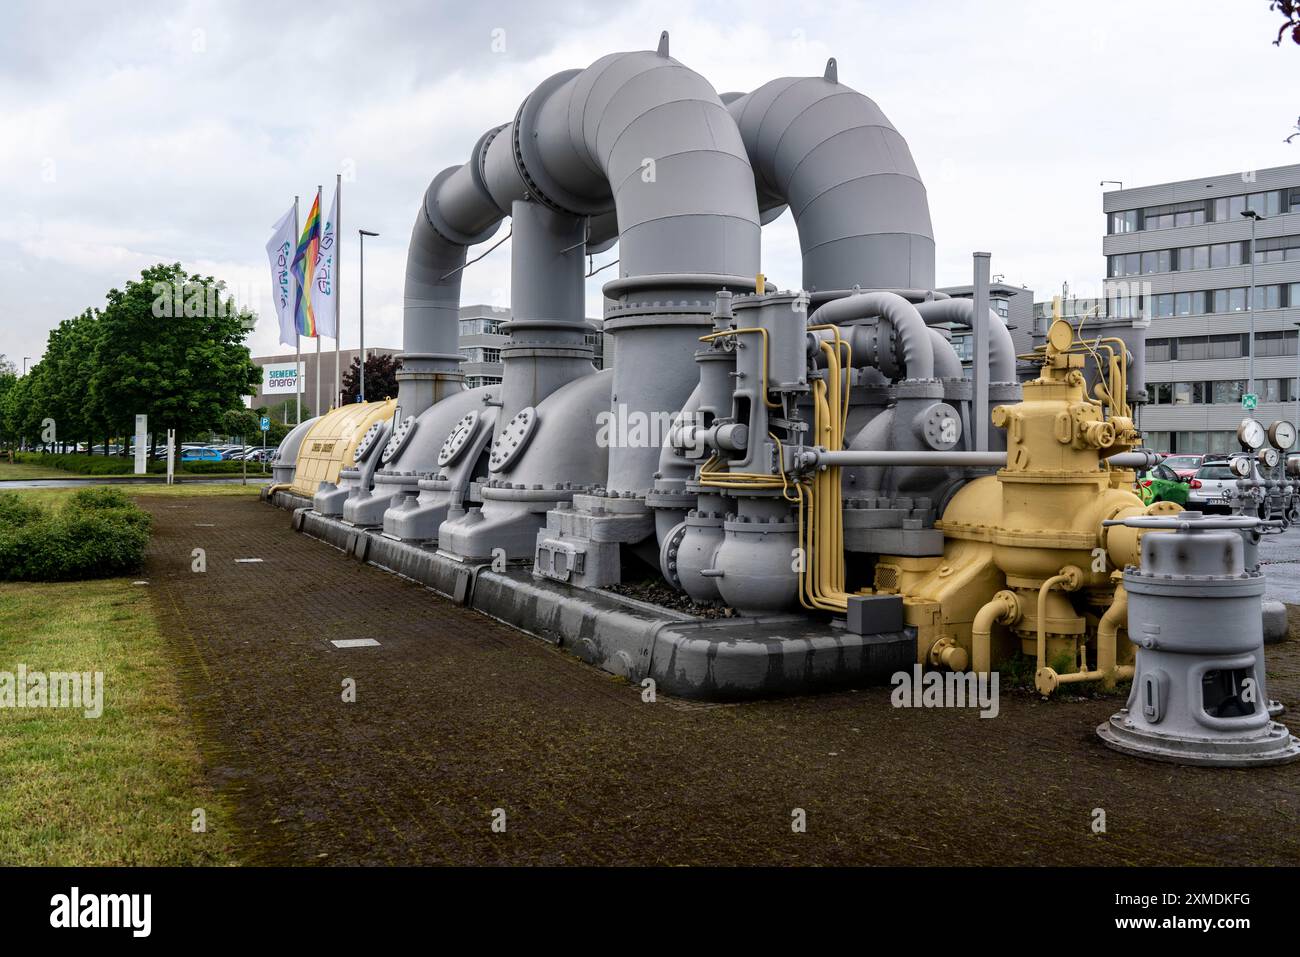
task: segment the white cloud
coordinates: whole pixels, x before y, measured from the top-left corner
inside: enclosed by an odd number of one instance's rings
[[[672,54],[710,79],[719,91],[749,90],[776,76],[821,74],[827,56],[837,56],[840,79],[875,99],[907,138],[929,189],[941,284],[969,281],[971,250],[992,250],[994,270],[1047,296],[1064,280],[1083,288],[1102,276],[1100,179],[1122,179],[1129,185],[1297,162],[1300,148],[1281,144],[1297,109],[1293,84],[1300,48],[1271,46],[1277,20],[1266,9],[1195,0],[1175,6],[1101,0],[1069,8],[1027,0],[895,3],[557,3],[327,3],[310,28],[279,26],[276,6],[253,2],[58,6],[31,1],[11,11],[0,53],[0,353],[39,356],[47,331],[154,261],[176,261],[250,291],[266,280],[263,247],[271,225],[298,192],[305,209],[318,182],[328,189],[343,164],[356,173],[344,193],[344,345],[356,343],[356,227],[381,232],[366,248],[367,343],[400,346],[402,279],[411,222],[426,185],[438,169],[464,161],[481,131],[512,117],[520,101],[543,77],[619,49],[649,48],[669,29]],[[798,285],[800,253],[788,214],[764,230],[764,271],[780,286]],[[464,273],[464,301],[497,301],[509,287],[508,244]],[[252,337],[255,352],[278,351],[269,315]],[[598,315],[600,284],[617,274],[611,269],[588,283],[589,314]]]

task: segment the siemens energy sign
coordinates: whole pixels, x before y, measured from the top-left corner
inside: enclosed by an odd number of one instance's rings
[[[303,369],[298,363],[291,363],[269,364],[263,366],[263,375],[262,394],[267,395],[284,395],[289,396],[303,392]]]

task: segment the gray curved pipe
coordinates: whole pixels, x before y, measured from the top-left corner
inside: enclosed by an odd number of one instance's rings
[[[1011,335],[1002,317],[995,310],[989,309],[990,347],[990,383],[1013,383],[1017,381],[1016,370],[1015,349]],[[974,314],[974,303],[971,299],[952,298],[920,303],[915,307],[927,324],[950,322],[971,327]]]
[[[935,362],[935,377],[941,379],[963,379],[964,373],[961,361],[951,343],[950,339],[937,329],[931,327],[929,331]]]
[[[925,188],[905,140],[871,99],[838,82],[835,60],[830,60],[824,77],[780,78],[728,102],[753,165],[756,189],[762,208],[788,203],[795,219],[803,255],[803,288],[811,293],[860,288],[934,288],[934,239]]]
[[[733,119],[707,80],[667,55],[665,41],[659,50],[609,54],[577,74],[559,74],[539,86],[516,120],[521,166],[531,188],[542,200],[570,212],[592,216],[616,209],[619,235],[621,278],[694,272],[743,277],[757,273],[760,245],[758,212],[749,158]]]
[[[916,306],[893,292],[876,291],[857,294],[832,300],[816,309],[808,318],[809,327],[824,324],[840,325],[849,321],[879,316],[891,323],[895,330],[897,339],[896,348],[897,357],[909,379],[929,380],[935,378],[935,358],[930,332]]]

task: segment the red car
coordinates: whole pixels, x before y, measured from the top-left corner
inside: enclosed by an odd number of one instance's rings
[[[1205,457],[1203,454],[1172,454],[1164,458],[1161,463],[1174,471],[1180,479],[1189,479],[1193,477],[1201,466]]]

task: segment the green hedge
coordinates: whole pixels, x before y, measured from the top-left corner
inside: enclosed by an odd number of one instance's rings
[[[71,494],[59,509],[52,509],[26,501],[14,493],[0,493],[0,580],[53,581],[109,577],[135,571],[141,564],[149,538],[151,519],[120,490],[109,488],[86,488]]]
[[[67,471],[73,474],[95,476],[128,475],[134,474],[134,456],[111,456],[65,453],[18,452],[15,457],[16,462]],[[242,474],[244,462],[223,460],[219,461],[206,461],[176,462],[177,474]],[[162,460],[147,462],[147,471],[151,474],[165,474],[167,464]],[[248,462],[249,474],[261,473],[261,463]]]

